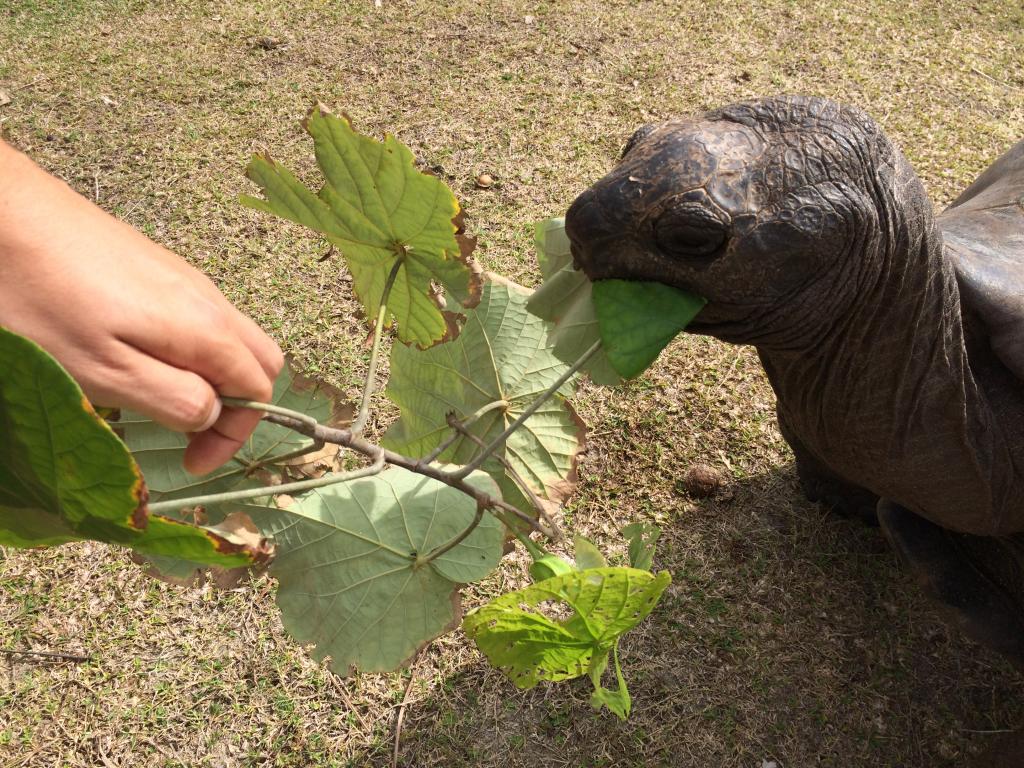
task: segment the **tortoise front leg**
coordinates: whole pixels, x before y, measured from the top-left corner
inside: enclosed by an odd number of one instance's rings
[[[907,569],[929,597],[936,601],[948,620],[973,640],[1004,655],[1020,668],[1024,670],[1024,533],[1001,537],[981,536],[944,529],[888,499],[881,499],[878,505],[878,519],[885,534]]]
[[[842,517],[859,520],[865,524],[872,526],[877,526],[876,511],[878,496],[866,489],[845,480],[811,454],[787,425],[781,412],[777,412],[780,431],[794,453],[798,478],[805,496],[809,501],[821,503]]]

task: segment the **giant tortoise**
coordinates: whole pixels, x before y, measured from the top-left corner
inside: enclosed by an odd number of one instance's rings
[[[576,199],[565,219],[575,261],[593,280],[615,278],[662,282],[705,297],[709,302],[686,330],[755,346],[776,396],[779,425],[794,454],[805,495],[848,513],[874,515],[907,567],[966,634],[1024,666],[1024,141],[1014,145],[938,216],[906,158],[864,112],[820,98],[779,97],[734,104],[697,117],[641,127],[629,141],[617,167]]]

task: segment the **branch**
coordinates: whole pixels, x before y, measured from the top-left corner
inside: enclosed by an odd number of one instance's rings
[[[52,652],[33,651],[9,649],[0,649],[0,653],[7,655],[20,655],[40,657],[45,659],[49,659],[78,662],[88,662],[92,660],[91,656],[75,654]]]
[[[450,472],[433,465],[382,448],[345,429],[325,426],[305,414],[278,406],[232,398],[221,398],[231,407],[262,411],[266,421],[280,425],[318,441],[340,445],[374,459],[374,465],[351,473],[327,475],[320,478],[288,484],[158,502],[149,506],[150,511],[161,512],[174,510],[189,506],[262,497],[279,493],[288,493],[324,486],[378,473],[385,463],[434,479],[471,497],[484,509],[499,510],[523,520],[531,529],[539,531],[550,538],[559,539],[561,534],[554,528],[534,519],[517,508],[468,483],[461,472]]]

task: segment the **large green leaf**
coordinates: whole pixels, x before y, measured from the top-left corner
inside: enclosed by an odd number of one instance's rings
[[[535,242],[544,283],[531,295],[528,306],[530,312],[555,324],[549,335],[555,357],[570,365],[580,358],[601,337],[592,299],[593,284],[582,270],[574,270],[569,241],[565,233],[564,218],[555,218],[539,222],[535,228]],[[588,362],[583,369],[597,385],[611,386],[621,383],[622,378],[611,365],[604,349],[600,349]]]
[[[535,292],[529,303],[529,311],[556,324],[551,336],[558,358],[570,363],[576,360],[598,339],[603,347],[583,368],[597,384],[612,385],[637,376],[650,366],[664,348],[703,308],[705,300],[690,293],[660,283],[617,280],[604,280],[592,283],[582,271],[573,268],[570,244],[564,229],[564,218],[546,220],[537,225],[536,240],[544,282]]]
[[[530,688],[542,680],[554,681],[573,678],[590,673],[598,693],[594,702],[608,705],[622,717],[620,710],[628,711],[628,694],[616,661],[616,669],[621,691],[617,694],[601,689],[598,679],[607,665],[608,654],[616,645],[619,637],[637,625],[650,613],[671,580],[667,571],[656,574],[631,568],[612,567],[574,571],[538,582],[521,590],[503,595],[468,614],[463,621],[464,629],[492,664],[501,670],[520,688]],[[562,617],[552,611],[556,611],[567,607],[569,615]]]
[[[125,446],[91,407],[76,383],[50,355],[29,340],[0,327],[0,457],[0,544],[19,547],[47,546],[86,538],[124,545],[141,552],[230,567],[248,565],[265,559],[269,553],[258,540],[250,543],[218,531],[148,514],[147,491],[138,467]]]
[[[479,296],[479,279],[456,239],[453,220],[460,211],[456,200],[443,181],[416,170],[412,153],[390,134],[381,142],[353,131],[349,121],[332,115],[319,105],[312,110],[303,125],[313,138],[317,162],[327,182],[316,195],[268,156],[253,158],[246,174],[261,187],[267,199],[244,196],[240,199],[246,205],[290,219],[322,233],[343,252],[352,275],[354,290],[370,318],[376,318],[387,278],[396,262],[401,262],[388,302],[389,315],[397,321],[399,339],[426,347],[445,337],[449,327],[435,297],[432,282],[441,285],[462,304],[470,307]]]
[[[601,280],[593,284],[593,301],[603,347],[613,368],[626,379],[634,378],[649,367],[668,343],[697,315],[706,303],[704,299],[674,287],[654,282],[639,282],[620,280]]]
[[[142,471],[147,483],[152,501],[169,500],[266,485],[265,468],[273,464],[273,458],[310,448],[313,440],[282,426],[262,421],[233,459],[209,474],[198,476],[188,473],[183,467],[183,455],[188,443],[186,436],[168,429],[139,414],[124,411],[116,425]],[[304,413],[325,424],[336,425],[345,421],[351,415],[337,402],[338,392],[327,385],[298,375],[286,365],[275,382],[271,404]]]
[[[450,413],[461,421],[492,403],[505,403],[485,413],[468,428],[470,433],[486,443],[498,435],[569,368],[554,356],[548,336],[549,325],[526,311],[527,296],[511,287],[491,283],[485,287],[480,305],[469,313],[459,338],[425,351],[396,345],[392,352],[387,396],[400,407],[401,417],[385,434],[383,445],[412,457],[429,455],[451,432],[446,419]],[[564,498],[573,485],[575,458],[581,446],[584,427],[564,399],[574,391],[569,381],[516,431],[496,454],[503,457],[538,496],[556,501]],[[498,483],[506,501],[527,510],[528,503],[498,460],[493,458],[482,466]],[[467,464],[480,448],[471,440],[463,436],[441,455],[441,460],[456,464]]]
[[[421,558],[465,530],[477,511],[473,498],[431,479],[399,469],[391,469],[376,476],[306,493],[282,510],[246,509],[263,531],[274,537],[279,553],[269,572],[280,582],[277,598],[286,629],[301,643],[315,643],[314,657],[330,656],[332,668],[342,674],[352,670],[383,671],[396,669],[425,643],[453,626],[458,617],[458,584],[480,580],[496,566],[502,554],[503,526],[487,513],[469,537],[442,556],[428,563]],[[497,497],[498,491],[486,475],[475,474],[470,481]]]

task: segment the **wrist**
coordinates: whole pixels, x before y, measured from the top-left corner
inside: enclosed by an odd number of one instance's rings
[[[48,174],[27,156],[0,140],[0,260],[25,252],[33,252],[43,245],[47,234],[58,228],[75,227],[72,213],[88,203],[61,180]]]

